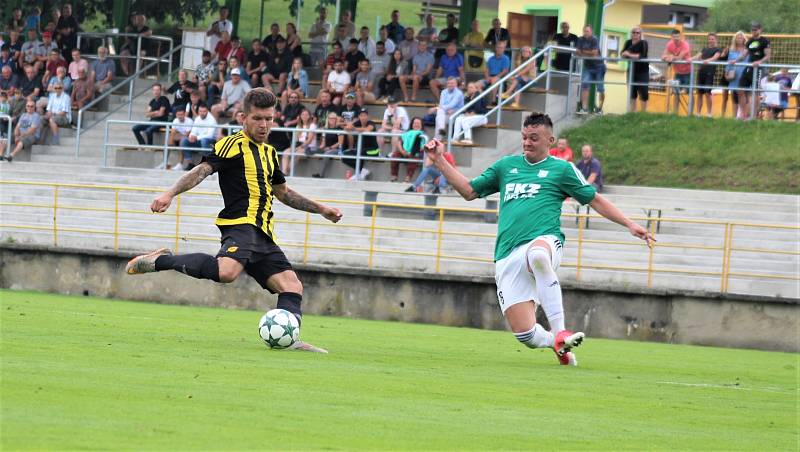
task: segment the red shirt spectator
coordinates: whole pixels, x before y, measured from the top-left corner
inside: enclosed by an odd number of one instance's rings
[[[217,44],[214,51],[217,56],[218,60],[223,60],[221,59],[227,60],[232,49],[232,45],[231,41],[227,41],[221,40]]]
[[[673,56],[669,59],[664,60],[670,62],[674,60],[689,60],[691,56],[691,48],[688,42],[682,39],[680,33],[673,32],[672,39],[667,43],[664,54]],[[691,66],[687,63],[673,63],[675,74],[689,74],[691,71]]]
[[[549,152],[550,155],[555,157],[569,162],[573,162],[573,152],[569,146],[565,138],[560,138],[557,143],[557,147],[550,149]]]

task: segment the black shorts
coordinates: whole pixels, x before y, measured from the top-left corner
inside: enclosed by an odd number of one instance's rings
[[[710,70],[710,72],[700,70],[697,74],[697,84],[710,86],[714,85],[714,80],[715,72]],[[711,94],[711,88],[698,88],[697,90],[698,94]]]
[[[232,258],[243,265],[247,274],[254,278],[262,287],[272,293],[276,293],[267,286],[267,280],[273,275],[288,270],[292,270],[292,266],[280,248],[266,233],[252,225],[244,224],[243,225],[219,226],[221,233],[221,247],[216,257],[227,257]]]
[[[632,76],[632,82],[637,83],[631,87],[631,99],[636,99],[637,97],[643,102],[647,102],[649,99],[649,86],[645,85],[649,82],[649,73],[634,73]],[[643,85],[635,85],[640,83]]]

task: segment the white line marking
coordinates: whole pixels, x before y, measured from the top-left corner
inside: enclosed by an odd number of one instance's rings
[[[702,383],[687,383],[681,382],[659,381],[658,384],[663,384],[681,386],[705,388],[726,389],[767,392],[774,392],[788,394],[794,392],[785,388],[767,387],[747,387],[732,385],[725,385]],[[796,389],[795,392],[800,389]]]

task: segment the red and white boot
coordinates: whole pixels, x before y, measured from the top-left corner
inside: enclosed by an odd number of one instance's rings
[[[571,349],[580,345],[585,337],[584,332],[574,332],[567,330],[562,330],[556,335],[553,349],[561,365],[566,365],[577,366],[577,360]]]

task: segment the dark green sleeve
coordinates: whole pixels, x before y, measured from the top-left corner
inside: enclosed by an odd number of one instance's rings
[[[561,180],[561,187],[568,195],[576,200],[583,205],[590,203],[594,198],[596,194],[596,190],[592,185],[588,183],[583,175],[577,167],[571,163],[566,163]]]
[[[470,184],[472,188],[479,197],[483,198],[499,192],[499,172],[498,167],[499,161],[488,168],[480,175],[471,180]]]

